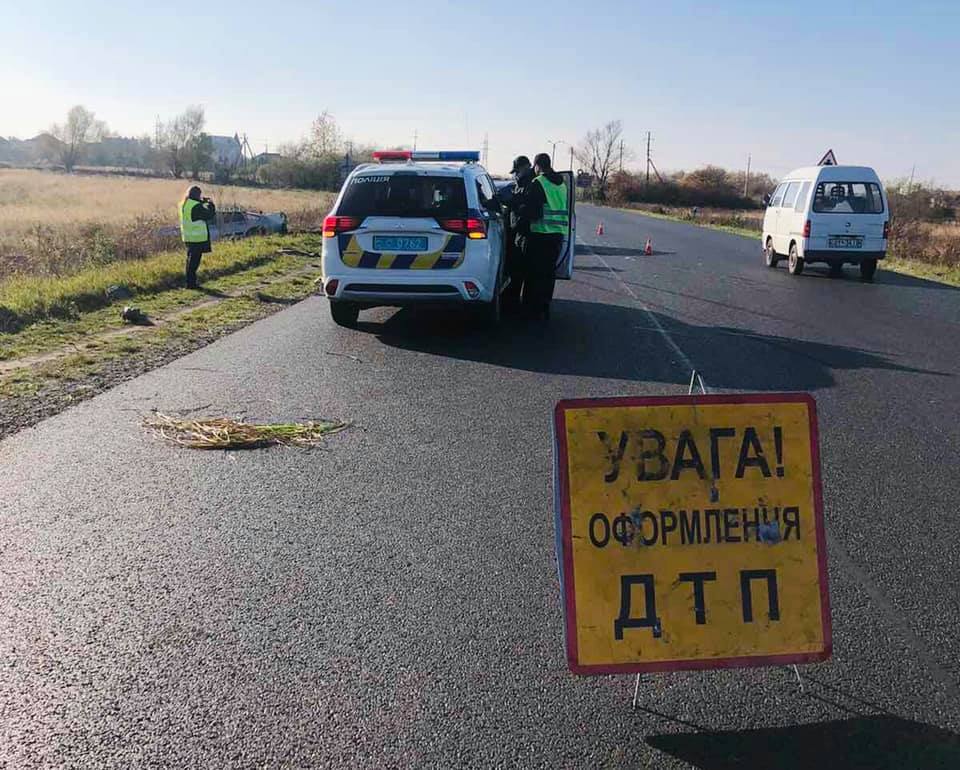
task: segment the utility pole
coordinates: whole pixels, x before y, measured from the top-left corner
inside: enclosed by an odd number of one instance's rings
[[[623,161],[624,143],[621,138],[619,146],[619,170],[622,174],[623,168]]]
[[[485,167],[487,166],[488,158],[488,150],[489,148],[488,135],[485,131],[483,141],[481,157],[481,164]]]
[[[419,130],[415,129],[413,137],[413,150],[416,151],[417,147],[418,135],[418,131]]]
[[[748,152],[748,157],[745,178],[743,197],[746,198],[748,197],[748,188],[750,172],[751,164],[751,156]]]
[[[914,163],[912,167],[908,188],[908,193],[912,191],[914,181],[915,169],[916,167]]]
[[[646,154],[646,179],[645,183],[647,187],[649,187],[650,179],[651,151],[651,132],[647,131]]]
[[[574,149],[572,145],[570,147],[570,170],[571,174],[573,172],[574,160]]]

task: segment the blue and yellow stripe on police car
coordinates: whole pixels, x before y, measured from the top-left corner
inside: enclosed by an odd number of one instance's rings
[[[464,235],[449,235],[441,248],[433,252],[419,253],[393,253],[365,251],[360,247],[356,235],[342,234],[338,236],[341,260],[346,267],[370,269],[408,269],[417,270],[440,269],[453,269],[463,263],[466,240]]]

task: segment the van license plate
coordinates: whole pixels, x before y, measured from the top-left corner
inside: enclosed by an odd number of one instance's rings
[[[859,237],[833,237],[828,239],[828,248],[854,249],[862,249],[863,239]]]
[[[392,252],[411,251],[421,252],[427,250],[427,237],[396,236],[373,236],[373,247],[374,251]]]

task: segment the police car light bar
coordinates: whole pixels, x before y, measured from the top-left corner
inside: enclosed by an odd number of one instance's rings
[[[379,162],[412,160],[417,161],[464,162],[478,162],[481,154],[477,151],[377,151],[373,153],[373,158]]]

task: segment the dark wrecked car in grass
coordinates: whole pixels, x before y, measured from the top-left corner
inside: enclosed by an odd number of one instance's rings
[[[288,230],[288,218],[284,212],[268,213],[247,211],[235,209],[218,210],[215,222],[210,224],[210,235],[212,240],[243,238],[255,235],[286,234]],[[162,236],[174,236],[179,235],[179,225],[160,228],[157,232]]]

